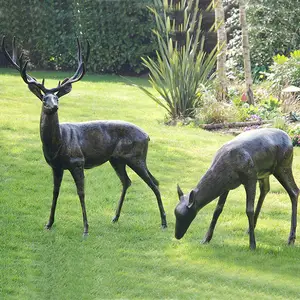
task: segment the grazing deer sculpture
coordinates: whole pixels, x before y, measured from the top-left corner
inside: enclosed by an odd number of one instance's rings
[[[112,221],[117,222],[119,218],[126,192],[131,183],[126,171],[126,164],[135,171],[147,184],[152,190],[156,196],[160,212],[162,227],[167,227],[166,217],[158,187],[158,182],[147,168],[146,160],[149,138],[145,132],[133,124],[121,121],[95,121],[80,123],[59,123],[57,110],[59,98],[71,91],[72,84],[82,79],[86,71],[79,40],[77,38],[78,52],[78,68],[72,77],[64,79],[56,88],[49,89],[45,88],[44,79],[41,84],[33,77],[27,74],[26,69],[28,61],[24,62],[21,54],[17,65],[15,39],[13,41],[13,53],[11,57],[5,47],[5,40],[3,36],[2,45],[2,50],[8,60],[20,73],[22,78],[32,93],[42,101],[42,108],[40,122],[40,133],[44,156],[47,162],[52,167],[54,184],[52,205],[49,220],[45,227],[49,229],[53,226],[57,200],[64,171],[68,168],[74,179],[82,209],[84,229],[83,235],[88,235],[88,223],[85,205],[84,180],[84,169],[89,169],[109,161],[120,179],[123,186],[121,195],[115,215]],[[87,54],[84,60],[88,59],[90,47],[87,42]]]
[[[270,191],[269,177],[272,173],[287,192],[291,200],[292,206],[291,226],[288,244],[294,244],[296,236],[297,214],[297,205],[299,190],[294,180],[292,172],[293,146],[289,136],[284,132],[278,129],[258,129],[241,134],[221,147],[216,154],[211,166],[201,179],[197,186],[188,194],[185,196],[178,185],[177,190],[180,202],[175,209],[176,222],[175,237],[180,240],[183,237],[199,210],[216,198],[219,197],[218,203],[213,215],[211,223],[202,243],[208,243],[212,238],[215,226],[224,206],[229,191],[243,184],[246,192],[246,212],[249,224],[249,229],[250,249],[256,249],[256,244],[254,231],[261,208],[266,195]],[[254,213],[254,205],[257,181],[259,181],[260,193],[256,208]]]

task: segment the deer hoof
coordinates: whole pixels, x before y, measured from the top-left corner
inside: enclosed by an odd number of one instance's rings
[[[118,221],[119,217],[118,216],[114,216],[112,220],[112,223],[116,223]]]
[[[47,230],[51,230],[52,225],[47,224],[43,227]]]
[[[288,245],[294,245],[295,241],[295,237],[291,237],[293,238],[289,238],[288,241]]]
[[[204,238],[201,242],[201,244],[208,244],[210,241],[210,239]]]
[[[207,234],[201,242],[201,244],[206,244],[210,242],[212,238],[212,235]]]
[[[161,225],[161,229],[167,229],[168,225],[167,227],[167,223]]]
[[[88,232],[83,232],[83,238],[87,238],[88,236]]]
[[[250,250],[255,250],[256,248],[256,243],[252,243],[254,244],[250,244]]]

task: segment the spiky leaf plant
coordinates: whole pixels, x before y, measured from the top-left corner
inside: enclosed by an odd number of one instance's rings
[[[213,76],[217,53],[216,47],[212,52],[208,54],[204,52],[204,36],[201,30],[201,22],[202,18],[197,9],[199,0],[181,0],[176,9],[183,11],[184,21],[180,25],[171,20],[167,12],[172,5],[168,6],[168,0],[154,0],[155,6],[150,9],[155,18],[157,28],[153,31],[157,38],[159,47],[156,53],[158,59],[154,60],[149,57],[143,59],[144,65],[150,70],[150,82],[155,91],[153,92],[143,87],[140,87],[145,93],[166,110],[169,118],[174,119],[190,117],[194,117],[196,108],[200,105],[199,93],[196,92],[200,86],[208,86],[211,82]],[[174,39],[174,33],[179,30],[185,36],[184,45],[180,46]],[[157,7],[164,7],[161,11]]]

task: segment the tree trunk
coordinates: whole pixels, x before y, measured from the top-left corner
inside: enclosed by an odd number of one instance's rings
[[[245,74],[246,88],[247,102],[250,104],[254,105],[254,98],[252,88],[253,81],[252,80],[251,69],[250,52],[248,35],[248,31],[246,17],[245,0],[239,0],[239,1],[240,23],[242,31],[242,45],[243,49],[244,67]]]
[[[214,0],[215,18],[215,27],[217,31],[218,46],[217,67],[217,101],[224,102],[228,100],[228,92],[226,76],[226,61],[227,39],[225,25],[225,20],[223,2],[222,0]]]

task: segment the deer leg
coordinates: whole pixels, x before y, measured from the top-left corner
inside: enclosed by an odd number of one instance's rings
[[[53,198],[52,203],[49,220],[48,222],[45,226],[46,229],[51,229],[52,226],[54,222],[55,213],[57,201],[59,194],[61,184],[63,176],[64,170],[62,169],[52,168],[53,174],[53,185],[54,183],[53,190]]]
[[[274,172],[274,175],[276,178],[285,189],[289,195],[292,205],[291,225],[290,232],[288,240],[288,244],[294,244],[296,237],[297,215],[297,204],[298,200],[299,190],[294,180],[294,179],[291,168],[287,168],[281,169],[277,168],[279,169]]]
[[[269,176],[268,178],[267,176],[266,178],[259,180],[260,194],[255,211],[254,218],[254,229],[256,226],[258,217],[260,213],[261,208],[264,200],[267,194],[270,190]]]
[[[209,243],[212,238],[213,234],[217,221],[219,217],[222,212],[223,208],[227,198],[229,191],[226,191],[220,196],[215,210],[213,216],[210,226],[203,240],[202,239],[202,243]]]
[[[155,178],[153,176],[148,170],[145,163],[141,163],[137,164],[128,163],[128,166],[134,170],[152,190],[156,196],[159,209],[161,218],[161,224],[162,228],[167,228],[167,225],[166,216],[162,202],[160,193],[158,187],[154,182],[151,177]],[[155,179],[156,183],[158,183],[157,179],[156,181]]]
[[[131,184],[131,181],[128,176],[126,170],[126,164],[120,161],[121,160],[113,159],[114,158],[110,159],[110,161],[111,164],[118,176],[121,181],[122,185],[123,186],[122,191],[118,204],[114,218],[113,217],[112,222],[117,222],[119,218],[121,211],[126,192],[128,188]]]
[[[256,244],[254,230],[254,205],[256,190],[256,180],[248,180],[248,182],[244,185],[246,192],[246,213],[248,218],[249,226],[249,235],[250,247],[251,251],[256,249]]]
[[[255,211],[254,216],[254,228],[256,227],[258,216],[259,216],[262,205],[267,194],[270,190],[269,176],[265,178],[259,180],[260,194]],[[247,232],[249,233],[249,228]]]
[[[76,185],[77,189],[77,193],[79,197],[82,210],[83,219],[84,229],[83,235],[86,236],[88,235],[88,224],[86,211],[85,202],[84,183],[84,171],[82,166],[77,166],[70,170]]]

